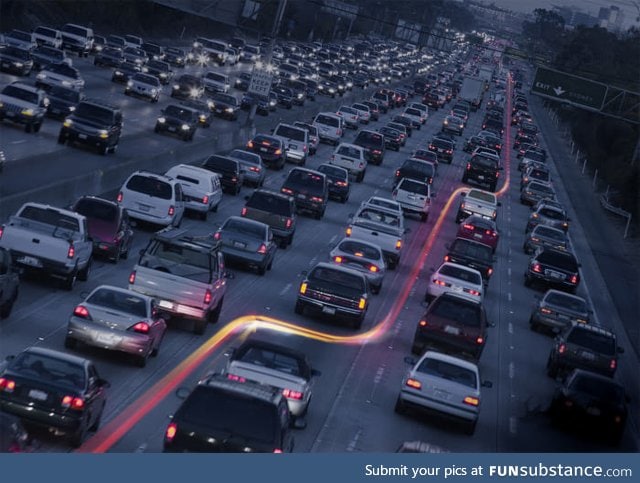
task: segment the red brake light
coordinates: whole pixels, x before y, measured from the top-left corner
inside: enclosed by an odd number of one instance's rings
[[[75,307],[73,314],[75,316],[86,319],[90,319],[91,317],[89,312],[87,308],[81,305],[79,305]]]
[[[260,168],[259,167],[251,166],[249,169],[250,171],[259,173],[260,172]]]
[[[476,342],[478,345],[482,345],[484,342],[484,338],[480,336],[476,338]]]
[[[540,264],[538,263],[537,263],[533,265],[533,271],[538,273],[542,273],[542,269]]]
[[[275,454],[280,454],[284,452],[281,449],[277,448],[273,450],[274,455]]]
[[[71,259],[72,258],[75,256],[75,249],[73,245],[69,245],[69,246],[67,254],[67,258]]]
[[[616,359],[611,359],[609,366],[610,369],[612,370],[616,369],[617,365],[617,363]]]
[[[427,321],[425,320],[420,320],[419,325],[420,327],[424,327],[427,326]]]
[[[267,248],[265,244],[263,242],[263,245],[262,243],[257,251],[257,253],[258,253],[263,255],[267,253]]]
[[[322,197],[313,196],[309,199],[313,202],[320,203],[324,202]]]
[[[2,238],[4,227],[2,226],[0,226],[0,238]]]
[[[345,187],[347,186],[347,183],[344,181],[336,181],[336,183],[334,183],[338,186]]]
[[[570,283],[575,284],[579,283],[578,282],[578,276],[577,274],[573,274],[570,279]]]
[[[451,258],[450,257],[449,255],[445,255],[444,260],[445,262],[449,262]]]
[[[208,204],[209,200],[209,198],[206,194],[202,199],[202,203],[204,204]]]
[[[401,173],[400,170],[396,170],[395,175],[396,177],[400,177]]]
[[[10,393],[14,391],[15,387],[16,386],[15,381],[4,378],[0,378],[0,391],[4,391]]]
[[[284,388],[286,389],[283,389],[283,396],[289,399],[301,400],[305,394],[302,392]]]
[[[475,290],[469,289],[468,292],[471,295],[475,296],[479,296],[480,294],[480,292]]]
[[[175,207],[172,205],[171,205],[168,210],[168,216],[173,216],[175,213]]]
[[[62,407],[66,408],[70,408],[76,410],[84,410],[84,400],[81,398],[68,395],[65,395],[62,399],[61,403]]]
[[[228,375],[227,373],[227,379],[237,382],[243,383],[247,380],[243,377],[233,374],[229,373]]]
[[[281,190],[281,192],[292,196],[293,194],[293,190],[286,188],[283,187]]]
[[[467,163],[466,168],[466,170],[470,170],[471,168],[471,164],[469,163]]]
[[[241,216],[246,216],[247,212],[247,208],[245,207],[243,207],[241,211]]]
[[[443,281],[434,278],[433,281],[436,285],[441,286],[446,286],[447,284]]]
[[[285,223],[285,227],[288,228],[290,228],[292,226],[293,220],[292,218],[287,218]]]
[[[216,232],[213,236],[213,237],[215,241],[219,241],[221,238],[221,234],[220,232]]]
[[[566,345],[564,344],[560,344],[558,348],[558,352],[559,354],[563,354],[566,350]]]
[[[464,224],[463,227],[464,229],[473,231],[475,227],[473,225],[469,224]]]
[[[171,422],[168,426],[165,433],[165,441],[170,443],[171,442],[172,442],[176,435],[178,426],[175,422]]]
[[[422,386],[421,382],[417,380],[410,378],[406,380],[406,385],[415,389],[416,389],[420,390]]]
[[[204,299],[204,303],[207,304],[211,303],[212,299],[212,294],[211,290],[207,289],[205,292]]]
[[[149,325],[145,322],[140,322],[136,323],[132,328],[133,331],[136,332],[144,334],[148,334],[150,330],[150,329]]]
[[[274,154],[278,155],[282,154],[282,150],[280,149],[276,149],[274,153]]]
[[[397,240],[395,246],[396,249],[398,250],[402,248],[402,242],[401,240]]]
[[[352,227],[347,227],[346,232],[346,236],[349,237],[351,236],[352,232]]]
[[[120,203],[123,201],[123,193],[121,192],[119,192],[117,196],[117,202]]]
[[[136,276],[136,272],[134,269],[130,274],[128,281],[129,281],[129,284],[134,284],[135,282]]]

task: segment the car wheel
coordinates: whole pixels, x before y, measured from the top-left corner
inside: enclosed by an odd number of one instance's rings
[[[80,422],[80,426],[77,431],[72,434],[69,438],[70,443],[73,448],[79,448],[83,443],[87,433],[87,427],[88,421],[86,421],[87,417],[86,417]]]
[[[35,124],[34,124],[33,128],[33,132],[37,133],[39,132],[42,125],[42,121],[39,122]]]
[[[414,341],[412,345],[411,352],[416,355],[421,355],[424,351],[424,344],[421,343],[415,340]]]
[[[163,341],[165,333],[164,335],[163,333],[156,345],[152,350],[150,354],[151,357],[157,357],[159,353],[160,347]]]
[[[364,313],[353,319],[351,326],[354,330],[358,330],[361,328],[366,314]]]
[[[294,309],[295,314],[302,315],[304,314],[304,302],[297,300]]]
[[[74,268],[74,270],[68,277],[63,280],[62,284],[64,289],[68,291],[72,291],[75,286],[77,279],[77,272]]]
[[[265,265],[260,265],[262,266],[258,266],[257,271],[258,275],[263,276],[266,274],[267,266]]]
[[[208,214],[208,210],[202,212],[200,212],[199,215],[200,220],[205,221],[207,220]]]
[[[551,356],[550,356],[547,362],[547,368],[546,366],[548,376],[554,379],[556,379],[558,375],[559,371],[559,368],[557,364],[552,360]]]
[[[92,425],[89,429],[89,431],[94,432],[95,432],[99,429],[102,417],[104,412],[104,408],[106,403],[103,402],[102,406],[101,407],[100,412]]]
[[[347,195],[343,196],[342,196],[340,200],[343,204],[347,202],[349,198],[349,196]]]
[[[18,289],[16,288],[14,295],[8,300],[5,303],[5,304],[0,307],[0,319],[5,319],[9,317],[12,311],[15,302],[18,296]]]
[[[31,133],[32,131],[32,124],[28,123],[25,126],[25,132],[27,133]]]
[[[471,422],[466,424],[465,429],[465,434],[470,436],[474,434],[475,432],[476,427],[477,423],[477,420],[475,420]]]
[[[137,367],[144,368],[146,365],[151,351],[150,351],[146,353],[145,354],[136,356],[135,361]]]
[[[394,407],[394,411],[398,414],[406,414],[407,410],[407,408],[405,404],[400,397],[401,396],[398,396]]]
[[[364,178],[365,174],[365,171],[363,171],[357,175],[356,182],[362,182]]]
[[[78,273],[78,276],[79,280],[83,281],[87,281],[89,278],[91,271],[92,262],[92,258],[89,258],[89,260],[85,268]]]
[[[224,300],[224,296],[219,302],[217,306],[214,310],[210,312],[207,319],[208,323],[214,324],[218,322],[222,308]]]
[[[108,151],[109,151],[107,143],[102,145],[100,145],[98,149],[99,154],[104,155],[102,156],[107,155]]]
[[[425,222],[428,220],[428,213],[420,213],[420,221],[424,223]]]
[[[286,249],[289,243],[288,242],[287,238],[283,238],[279,240],[278,244],[279,248],[284,249]]]
[[[65,136],[62,134],[61,133],[58,137],[58,141],[57,139],[58,144],[64,145],[67,140],[66,136]]]
[[[531,287],[533,283],[533,280],[527,275],[525,275],[524,278],[524,283],[525,287]]]

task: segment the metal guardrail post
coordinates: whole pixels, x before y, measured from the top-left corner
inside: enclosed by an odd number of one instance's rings
[[[594,174],[593,180],[592,183],[592,187],[595,191],[596,189],[597,177],[598,173],[598,169],[596,167]]]
[[[581,173],[584,174],[586,169],[587,159],[585,157],[583,164]]]

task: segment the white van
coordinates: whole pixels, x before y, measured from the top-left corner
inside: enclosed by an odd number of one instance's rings
[[[124,183],[117,197],[117,201],[127,212],[130,218],[148,222],[159,225],[177,227],[181,225],[185,207],[182,186],[177,180],[162,175],[144,171],[136,171]]]
[[[88,56],[92,49],[94,40],[94,31],[90,28],[74,24],[66,24],[61,28],[62,42],[62,48],[66,50],[77,52],[79,56]]]
[[[362,182],[366,173],[367,163],[364,150],[363,148],[354,144],[345,143],[341,143],[336,148],[330,160],[330,164],[344,168],[356,177],[356,182]]]
[[[408,214],[410,213],[419,215],[422,222],[426,222],[430,211],[431,201],[431,185],[427,183],[404,177],[393,191],[392,198],[400,204],[404,212]]]
[[[217,211],[218,206],[222,198],[222,189],[218,175],[206,169],[194,166],[184,164],[180,164],[169,169],[165,174],[165,176],[175,179],[182,185],[183,196],[185,208],[198,213],[202,220],[206,220],[209,211]]]
[[[337,145],[342,137],[344,132],[344,128],[343,126],[344,122],[342,118],[334,113],[326,112],[322,112],[317,114],[312,124],[318,128],[319,139],[322,141],[328,142],[332,144]]]

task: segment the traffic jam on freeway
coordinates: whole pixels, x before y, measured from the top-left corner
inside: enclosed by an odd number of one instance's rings
[[[593,303],[589,289],[595,270],[590,253],[530,100],[531,66],[503,57],[504,44],[494,39],[472,46],[461,34],[451,53],[375,37],[331,43],[197,37],[191,43],[161,44],[133,35],[100,35],[88,26],[72,24],[5,33],[0,48],[0,134],[3,146],[0,203],[12,207],[0,225],[0,452],[395,452],[635,451],[638,402],[628,390],[633,363],[625,362],[625,343],[607,313]]]

